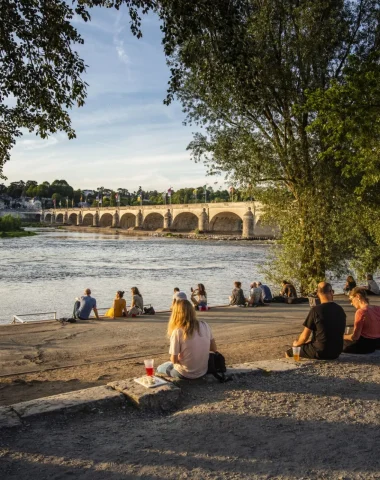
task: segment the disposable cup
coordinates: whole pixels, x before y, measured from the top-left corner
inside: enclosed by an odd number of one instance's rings
[[[345,330],[345,334],[348,335],[350,334],[350,328],[348,325]]]
[[[301,347],[297,346],[298,347],[292,347],[293,351],[293,357],[295,361],[300,361],[300,353]]]
[[[153,376],[154,374],[154,359],[146,359],[148,360],[144,360],[145,367],[146,371],[146,374],[149,376]]]

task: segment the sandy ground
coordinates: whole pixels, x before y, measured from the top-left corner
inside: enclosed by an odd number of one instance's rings
[[[6,405],[54,394],[105,384],[109,381],[140,375],[144,371],[143,358],[154,358],[156,365],[168,360],[168,340],[166,336],[168,312],[154,316],[146,316],[135,319],[122,319],[86,322],[62,325],[56,322],[50,324],[6,326],[0,327],[0,405]],[[207,312],[200,312],[199,317],[210,324],[219,349],[225,356],[228,364],[281,357],[301,330],[303,321],[309,310],[308,304],[296,305],[273,304],[269,307],[255,308],[214,308]],[[338,300],[347,311],[348,325],[353,323],[354,309],[348,303],[346,297]]]
[[[71,416],[56,415],[32,421],[21,429],[3,431],[0,440],[0,479],[45,479],[54,480],[70,478],[94,480],[151,479],[269,479],[286,480],[333,479],[346,480],[379,479],[380,465],[378,450],[380,439],[380,368],[374,359],[362,356],[358,359],[344,358],[338,361],[314,363],[296,371],[264,375],[253,375],[225,384],[184,385],[180,409],[173,414],[144,414],[130,407]]]

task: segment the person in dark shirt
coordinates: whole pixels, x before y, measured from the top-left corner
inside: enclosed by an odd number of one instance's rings
[[[304,329],[298,340],[294,341],[293,346],[301,346],[300,356],[305,358],[329,360],[338,358],[343,349],[343,340],[346,324],[346,315],[342,307],[337,304],[333,301],[333,293],[332,286],[328,283],[322,282],[318,285],[317,294],[321,302],[321,304],[311,308],[309,313],[303,325]],[[288,358],[293,356],[292,347],[284,354]]]
[[[354,288],[356,287],[356,283],[353,277],[354,276],[349,275],[346,280],[346,283],[343,290],[346,295],[349,295],[350,291]]]
[[[290,297],[297,298],[297,295],[295,287],[289,282],[285,280],[282,283],[282,289],[280,293],[280,296],[286,297]]]
[[[229,298],[229,305],[236,306],[245,306],[246,300],[242,289],[241,288],[241,282],[236,281],[235,283],[234,281],[234,288],[230,297]]]

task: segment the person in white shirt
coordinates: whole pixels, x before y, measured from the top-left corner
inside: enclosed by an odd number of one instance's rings
[[[380,290],[378,285],[374,279],[373,280],[373,275],[369,274],[367,276],[367,281],[368,283],[366,287],[364,287],[367,294],[368,295],[380,295]]]
[[[217,352],[216,344],[209,326],[206,322],[197,320],[194,308],[188,300],[177,300],[173,307],[172,313],[168,325],[168,335],[170,338],[170,346],[169,351],[170,357],[170,361],[160,365],[157,369],[157,373],[163,374],[171,377],[193,379],[199,378],[207,374],[209,354],[210,351]]]
[[[248,300],[248,305],[251,306],[256,307],[260,305],[264,305],[264,294],[263,290],[259,287],[258,286],[256,282],[252,282],[250,286],[250,296]]]

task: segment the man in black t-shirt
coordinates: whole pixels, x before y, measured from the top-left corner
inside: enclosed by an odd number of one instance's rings
[[[327,360],[338,358],[343,349],[343,337],[346,325],[346,315],[342,307],[337,304],[333,301],[333,291],[331,285],[325,282],[321,282],[318,286],[317,294],[322,304],[312,307],[303,325],[304,329],[298,340],[294,341],[293,346],[301,346],[300,356],[306,358]],[[293,356],[292,348],[285,353],[288,358]]]

